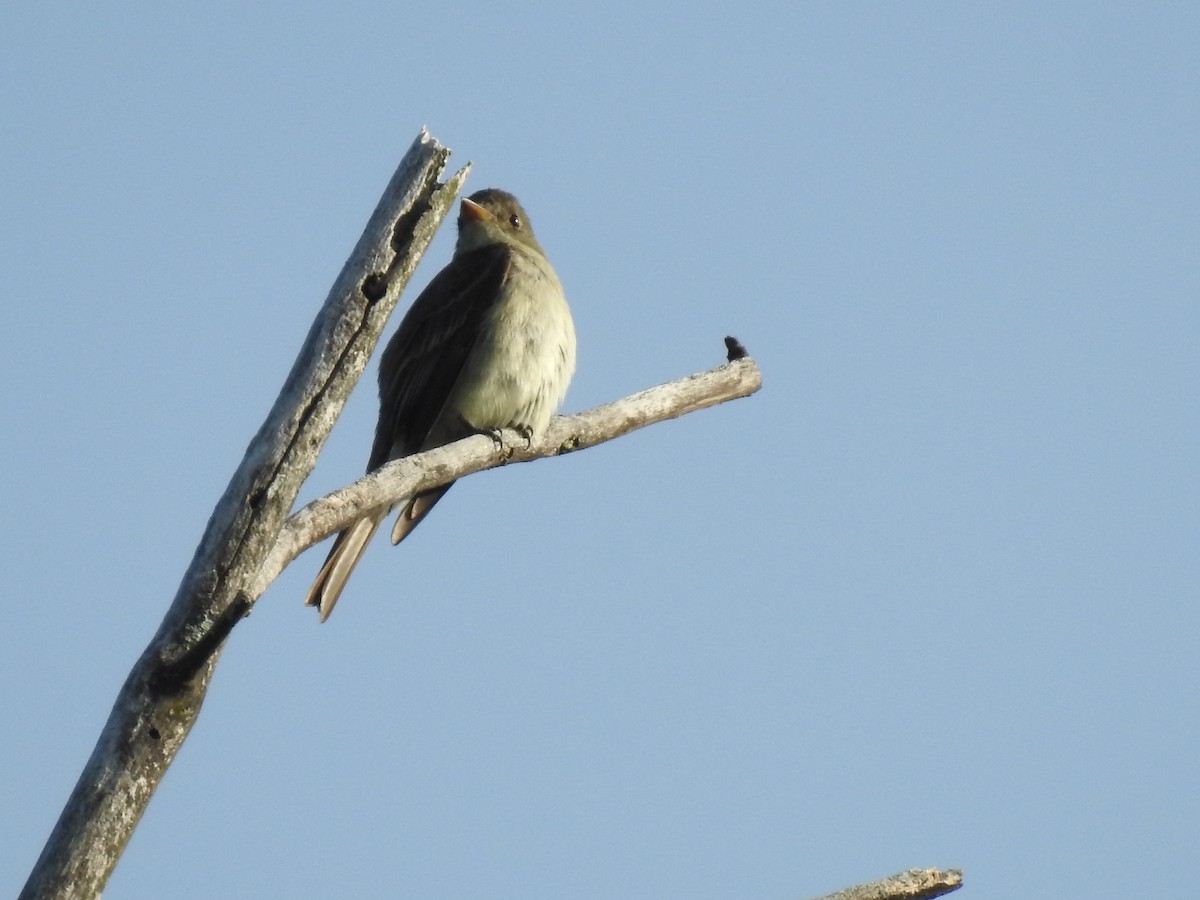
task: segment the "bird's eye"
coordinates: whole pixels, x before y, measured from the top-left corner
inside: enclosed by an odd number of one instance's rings
[[[517,213],[510,214],[509,221],[510,225],[516,230],[520,230],[522,227],[522,222],[520,217]]]

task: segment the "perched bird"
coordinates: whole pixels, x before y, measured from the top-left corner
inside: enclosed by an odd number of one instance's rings
[[[453,257],[413,303],[383,353],[379,370],[380,413],[367,471],[373,471],[387,462],[474,434],[509,426],[529,434],[543,431],[565,395],[576,365],[576,339],[571,315],[560,283],[515,196],[489,188],[462,200],[458,224],[459,234]],[[340,533],[309,591],[306,604],[319,607],[321,621],[326,621],[357,561],[390,508],[376,509]],[[404,539],[450,488],[449,484],[403,499],[392,535],[393,545]]]

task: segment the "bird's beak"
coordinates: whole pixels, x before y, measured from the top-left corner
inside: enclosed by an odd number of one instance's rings
[[[469,199],[465,198],[461,202],[461,214],[467,218],[476,221],[487,221],[495,219],[491,213],[481,205]]]

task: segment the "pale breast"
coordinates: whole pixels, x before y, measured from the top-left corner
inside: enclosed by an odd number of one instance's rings
[[[570,312],[557,276],[544,259],[517,252],[503,296],[487,319],[478,343],[450,397],[447,410],[476,428],[515,427],[542,431],[564,398],[575,368],[576,338]]]

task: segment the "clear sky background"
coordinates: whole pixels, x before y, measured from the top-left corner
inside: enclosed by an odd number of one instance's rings
[[[296,561],[232,635],[198,723],[150,806],[105,894],[113,898],[314,897],[804,898],[915,866],[963,867],[969,898],[1188,896],[1200,837],[1200,609],[1200,12],[1195,4],[691,4],[660,12],[651,4],[145,4],[14,6],[0,29],[0,260],[5,288],[2,419],[4,626],[0,634],[0,896],[17,893],[93,746],[126,673],[159,624],[214,505],[276,395],[320,304],[400,158],[423,125],[474,169],[467,190],[500,186],[520,196],[569,294],[579,334],[579,369],[565,408],[577,411],[721,363],[726,333],[741,338],[765,373],[760,394],[575,455],[468,478],[402,548],[373,545],[328,625],[300,604],[325,547]],[[304,501],[355,479],[365,465],[377,409],[372,362],[301,496]],[[451,254],[451,228],[438,235],[401,310]]]

